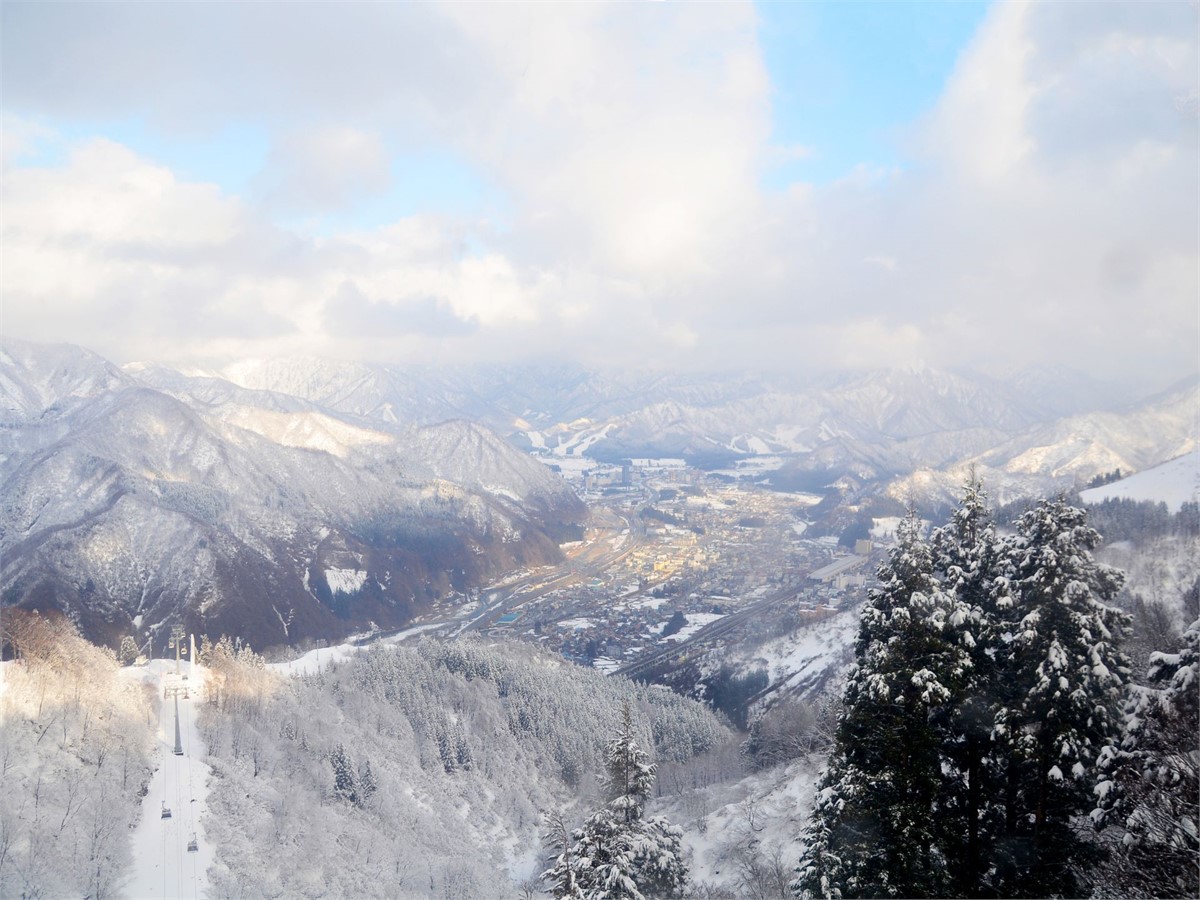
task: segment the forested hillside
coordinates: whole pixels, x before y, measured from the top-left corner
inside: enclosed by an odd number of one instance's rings
[[[201,649],[203,686],[192,680],[211,772],[200,838],[216,849],[207,884],[215,896],[513,897],[544,868],[541,828],[549,812],[580,820],[599,793],[605,745],[619,729],[625,704],[632,710],[633,736],[658,761],[676,766],[728,744],[735,737],[703,706],[662,689],[604,677],[524,647],[424,641],[414,646],[378,646],[313,674],[285,678],[248,648],[224,640]],[[19,659],[5,664],[0,760],[0,895],[121,897],[137,866],[130,841],[152,771],[164,762],[152,753],[160,699],[144,684],[140,667],[119,668],[111,653],[83,641],[64,621],[20,614],[5,619],[5,639]]]
[[[517,894],[518,883],[540,873],[542,813],[555,810],[570,813],[576,798],[596,794],[604,744],[617,729],[625,700],[634,704],[639,738],[662,761],[684,761],[723,742],[729,733],[704,707],[659,688],[639,686],[557,661],[525,648],[422,642],[415,647],[379,647],[317,674],[279,681],[264,691],[252,656],[216,664],[228,685],[202,719],[215,776],[211,788],[209,833],[222,849],[213,882],[221,895],[243,896],[243,885],[256,884],[263,895],[412,896],[495,897]]]
[[[1132,617],[1120,611],[1123,575],[1093,558],[1100,539],[1081,511],[1062,498],[1033,505],[1004,534],[993,526],[981,487],[973,483],[948,525],[929,533],[914,515],[904,520],[859,621],[854,664],[844,685],[799,679],[815,665],[836,672],[843,658],[800,634],[764,658],[770,666],[798,666],[796,690],[752,710],[746,743],[703,705],[660,688],[604,676],[522,644],[432,640],[313,651],[316,662],[272,665],[240,641],[203,641],[190,686],[199,715],[198,747],[211,775],[195,817],[213,863],[205,874],[210,895],[229,897],[408,897],[601,896],[611,875],[634,898],[664,891],[702,896],[1191,896],[1196,889],[1197,686],[1200,624],[1152,629],[1148,604]],[[119,667],[112,653],[85,642],[65,621],[17,611],[6,616],[0,742],[0,889],[4,896],[120,896],[144,880],[131,846],[131,826],[140,819],[158,827],[158,800],[145,791],[164,761],[156,665]],[[1142,665],[1123,650],[1132,628]]]
[[[0,897],[115,897],[131,866],[130,829],[139,815],[142,793],[151,771],[151,743],[158,713],[151,694],[139,680],[120,678],[114,654],[80,639],[64,622],[8,610],[4,623],[5,638],[19,658],[4,664],[0,684]]]

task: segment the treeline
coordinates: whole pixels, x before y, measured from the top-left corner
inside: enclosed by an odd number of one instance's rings
[[[1165,502],[1124,498],[1107,498],[1099,502],[1086,505],[1090,524],[1104,537],[1105,542],[1129,541],[1139,545],[1156,538],[1173,535],[1182,536],[1200,536],[1200,504],[1195,501],[1184,502],[1178,511],[1172,512]],[[1024,498],[996,508],[993,518],[997,525],[1011,527],[1032,506],[1032,501]],[[1077,495],[1067,497],[1074,505],[1083,506]]]
[[[1130,619],[1111,605],[1122,585],[1121,573],[1095,562],[1091,554],[1100,540],[1084,512],[1064,500],[1042,501],[1016,518],[1012,536],[998,537],[979,484],[972,482],[950,522],[925,541],[914,514],[906,518],[864,610],[829,763],[803,834],[795,890],[800,897],[1089,897],[1095,889],[1114,896],[1195,897],[1198,892],[1197,678],[1200,673],[1200,621],[1190,627],[1181,650],[1153,655],[1149,688],[1131,688],[1129,662],[1119,647]]]

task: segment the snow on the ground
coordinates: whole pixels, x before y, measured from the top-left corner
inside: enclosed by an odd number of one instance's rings
[[[650,598],[644,600],[636,601],[632,601],[628,604],[630,608],[645,609],[652,609],[656,610],[665,604],[669,602],[669,598]]]
[[[687,613],[687,624],[680,631],[663,639],[667,641],[678,642],[686,640],[707,624],[725,617],[724,614],[708,613]],[[660,633],[667,623],[665,622],[654,629]]]
[[[380,643],[385,644],[391,644],[400,643],[410,638],[418,636],[425,633],[443,628],[446,623],[440,622],[434,622],[410,627],[401,631],[394,635],[381,639]]]
[[[325,570],[325,576],[330,589],[335,593],[339,592],[350,594],[358,592],[364,586],[368,573],[358,570],[332,567]]]
[[[557,623],[558,627],[565,629],[576,630],[582,630],[594,627],[594,624],[591,619],[584,617],[562,620]]]
[[[902,517],[882,517],[874,518],[870,533],[872,539],[877,541],[894,539],[895,534]]]
[[[519,503],[523,498],[511,490],[503,486],[485,485],[481,485],[484,490],[495,496],[501,496]]]
[[[1180,628],[1186,628],[1192,617],[1183,608],[1184,593],[1200,578],[1200,537],[1185,534],[1160,536],[1137,546],[1125,541],[1117,542],[1101,547],[1096,556],[1102,562],[1122,570],[1126,576],[1125,586],[1131,595],[1139,595],[1145,600],[1159,604],[1169,610]]]
[[[860,614],[856,608],[839,613],[831,618],[814,623],[789,634],[769,641],[756,649],[743,664],[742,671],[766,668],[770,684],[782,684],[789,688],[804,691],[823,682],[829,672],[836,671],[846,660],[848,651],[853,645],[858,630]]]
[[[787,765],[751,774],[736,782],[711,786],[703,792],[704,805],[698,815],[695,809],[696,797],[685,795],[657,800],[650,811],[656,815],[664,815],[684,829],[683,845],[691,854],[690,876],[694,882],[722,888],[738,896],[744,896],[747,886],[739,882],[744,861],[754,855],[768,859],[778,854],[789,875],[798,860],[797,836],[811,807],[815,784],[824,760],[819,754],[797,760]]]
[[[154,758],[156,767],[142,804],[142,817],[133,833],[134,867],[124,893],[133,898],[199,898],[206,895],[208,869],[215,860],[215,849],[207,840],[202,820],[206,811],[209,768],[204,761],[208,751],[199,733],[196,722],[203,693],[204,670],[187,662],[179,662],[180,676],[175,675],[176,661],[154,660],[144,667],[122,669],[126,676],[155,683],[162,703]],[[188,697],[178,697],[180,736],[183,755],[175,756],[175,699],[162,696],[165,685],[186,686]],[[194,836],[198,851],[188,852],[188,843]],[[171,809],[171,818],[162,818],[163,807]]]
[[[293,675],[316,674],[329,666],[332,662],[339,662],[349,658],[360,650],[359,646],[348,644],[341,644],[336,646],[320,648],[309,651],[296,659],[284,662],[267,664],[269,668],[282,675]]]
[[[1196,501],[1200,492],[1200,449],[1107,485],[1085,490],[1080,493],[1083,502],[1093,504],[1112,498],[1165,502],[1172,512],[1177,512],[1185,501]]]
[[[593,661],[593,668],[607,674],[614,672],[620,668],[623,664],[620,660],[616,660],[606,656],[598,656]]]

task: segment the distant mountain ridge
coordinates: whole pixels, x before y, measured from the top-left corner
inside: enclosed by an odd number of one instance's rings
[[[489,424],[519,447],[551,457],[582,457],[611,462],[630,457],[685,457],[702,466],[722,466],[757,457],[779,456],[772,482],[785,487],[819,487],[849,476],[856,483],[890,483],[892,493],[921,500],[951,497],[967,465],[977,465],[1002,496],[1069,488],[1115,466],[1147,467],[1186,451],[1196,437],[1194,378],[1154,398],[1132,400],[1127,389],[1056,366],[1025,369],[1000,378],[921,366],[835,375],[807,380],[776,375],[715,376],[593,372],[570,366],[486,366],[433,369],[293,359],[239,364],[224,370],[229,379],[246,386],[291,392],[356,415],[388,421],[429,421],[460,414]]]
[[[583,520],[587,510],[556,475],[485,427],[460,420],[425,426],[381,427],[295,398],[149,366],[124,372],[86,350],[6,341],[0,351],[0,584],[4,604],[63,608],[92,636],[103,640],[181,620],[198,632],[238,634],[260,646],[403,624],[413,613],[450,590],[464,591],[510,568],[558,559],[556,534]]]

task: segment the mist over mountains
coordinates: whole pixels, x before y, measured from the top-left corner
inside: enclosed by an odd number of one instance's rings
[[[551,458],[581,456],[614,463],[629,457],[682,457],[701,467],[724,467],[751,460],[780,486],[819,489],[849,475],[856,483],[888,482],[894,495],[918,499],[949,499],[961,480],[960,470],[975,464],[999,499],[1072,487],[1111,470],[1136,471],[1188,452],[1196,446],[1197,377],[1188,378],[1150,397],[1139,397],[1123,384],[1103,382],[1064,367],[1044,366],[1022,369],[1003,378],[919,366],[827,375],[817,380],[753,374],[713,375],[594,371],[570,366],[399,367],[292,359],[245,362],[228,367],[222,375],[246,387],[297,395],[334,409],[381,421],[432,421],[459,416],[484,422],[519,446]]]
[[[104,641],[181,619],[196,632],[239,634],[261,646],[401,625],[430,604],[454,592],[468,592],[508,569],[559,560],[558,542],[577,535],[587,510],[551,465],[615,462],[627,457],[683,457],[695,465],[788,488],[855,496],[883,490],[900,499],[934,504],[953,495],[968,464],[978,468],[998,501],[1077,486],[1101,472],[1141,470],[1195,449],[1198,383],[1195,377],[1153,397],[1129,401],[1117,389],[1068,372],[1022,372],[1007,381],[922,367],[833,376],[807,383],[776,376],[715,376],[593,372],[577,367],[395,367],[296,359],[238,364],[221,371],[183,372],[154,363],[119,367],[80,347],[6,341],[0,359],[0,584],[5,604],[66,609],[88,634]]]

